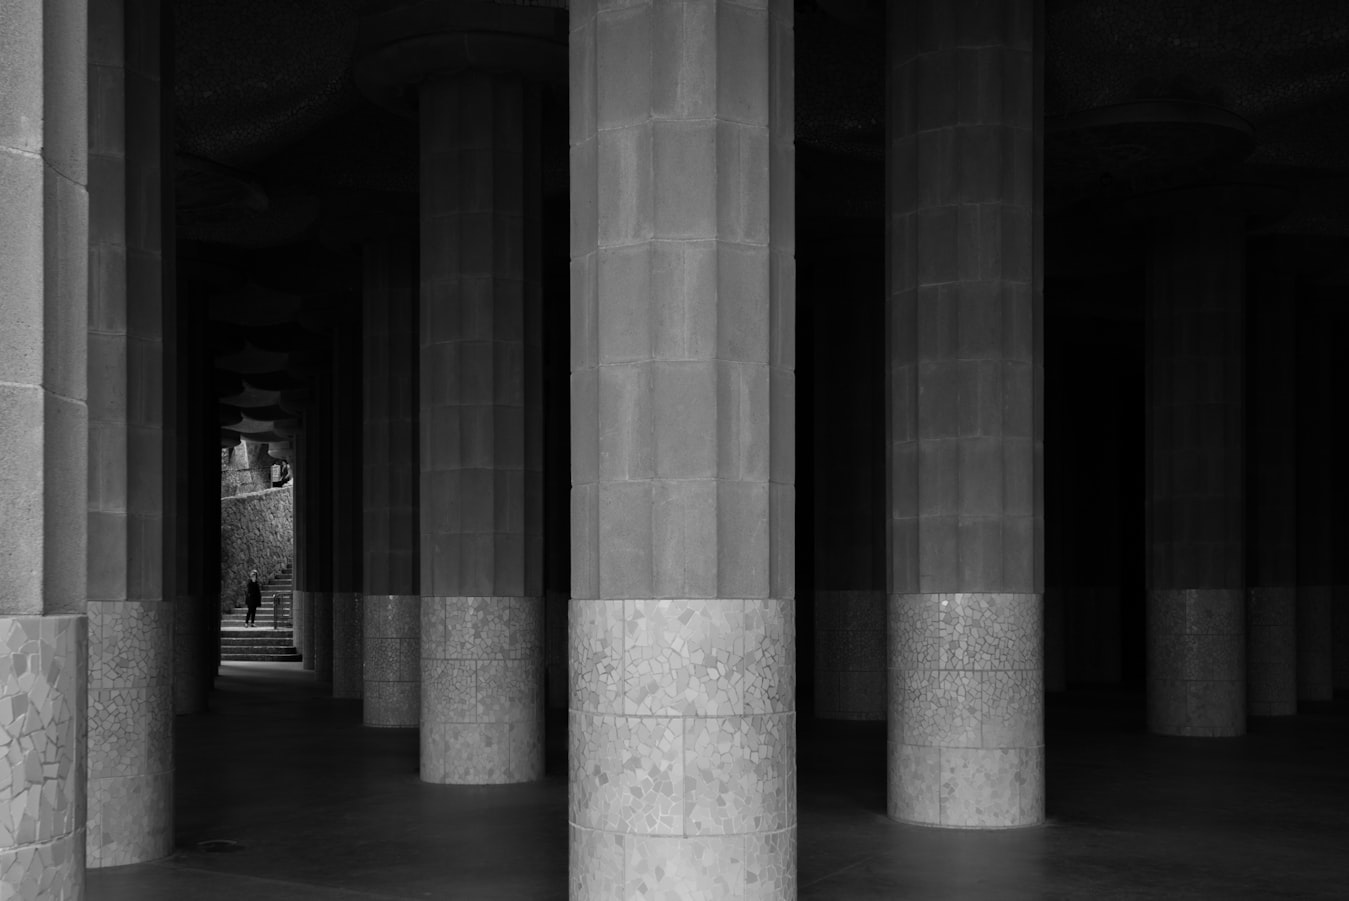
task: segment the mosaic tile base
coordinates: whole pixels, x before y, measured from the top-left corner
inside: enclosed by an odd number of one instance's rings
[[[796,823],[795,713],[720,717],[638,717],[588,713],[569,710],[570,821],[582,827],[628,834],[687,835],[741,833],[780,830]]]
[[[567,627],[569,595],[562,592],[548,591],[545,596],[545,664],[546,706],[550,709],[566,709],[568,675],[567,662],[568,632]]]
[[[86,865],[91,868],[125,865],[165,857],[174,852],[173,821],[173,796],[174,774],[170,771],[141,776],[91,779],[88,786],[89,806],[86,851]]]
[[[312,614],[310,636],[313,649],[312,655],[306,658],[306,663],[312,659],[316,680],[321,683],[331,683],[333,678],[333,655],[334,651],[333,616],[333,595],[331,591],[313,591],[309,594],[311,601],[309,609]]]
[[[174,714],[200,713],[205,710],[207,697],[206,674],[202,656],[204,652],[203,633],[205,617],[201,599],[185,595],[177,597],[173,605],[174,632],[173,649],[174,670],[173,677]]]
[[[993,829],[1032,826],[1044,822],[1044,748],[996,749],[968,748],[937,748],[890,743],[888,816],[899,821],[953,828]]]
[[[1149,730],[1157,734],[1197,737],[1224,737],[1244,734],[1246,715],[1246,652],[1244,591],[1227,589],[1153,589],[1147,595],[1147,705]]]
[[[4,779],[0,792],[0,897],[21,899],[78,899],[83,897],[86,747],[85,714],[86,695],[87,623],[85,616],[0,616],[0,639],[6,650],[0,657],[0,752],[5,758]]]
[[[797,897],[796,828],[749,834],[679,837],[618,834],[574,826],[570,826],[569,857],[569,898],[573,901],[616,901],[682,899],[746,899],[750,901],[786,901]]]
[[[363,654],[363,630],[364,626],[362,597],[359,593],[335,592],[333,598],[333,698],[359,698],[363,696],[364,679],[362,658]]]
[[[1337,691],[1349,691],[1349,586],[1340,585],[1335,587],[1334,604],[1332,612],[1332,625],[1333,665],[1332,676],[1333,688]]]
[[[420,595],[366,595],[363,601],[363,621],[364,721],[366,725],[382,727],[416,727],[420,721],[421,675]]]
[[[894,594],[889,599],[888,768],[888,815],[901,821],[964,828],[1009,828],[1043,822],[1043,670],[1042,599],[1036,594]]]
[[[795,709],[795,604],[775,599],[701,599],[617,600],[572,599],[569,623],[569,709],[635,715],[720,715],[728,713],[779,713]]]
[[[1296,658],[1296,587],[1250,587],[1247,593],[1247,691],[1248,714],[1256,716],[1285,716],[1295,714],[1297,701]]]
[[[1333,698],[1334,676],[1333,641],[1333,619],[1334,587],[1327,585],[1298,586],[1296,606],[1297,658],[1297,690],[1299,699],[1307,701],[1327,701]]]
[[[87,699],[88,796],[87,867],[120,866],[160,858],[172,853],[173,719],[173,689],[172,685],[174,608],[164,602],[92,601],[88,604],[89,676]]]
[[[572,827],[571,898],[789,898],[795,896],[796,732],[794,705],[794,604],[771,599],[572,600],[570,621],[569,808]]]
[[[82,827],[75,832],[50,841],[15,849],[0,850],[0,897],[14,901],[84,901],[84,883],[85,833]]]
[[[881,590],[816,591],[815,595],[816,659],[816,714],[817,718],[865,721],[880,721],[886,719],[886,594]]]
[[[492,784],[535,780],[543,776],[543,598],[495,597],[425,597],[421,599],[421,773],[423,781],[456,784]]]
[[[294,614],[296,645],[302,656],[302,668],[308,670],[314,670],[315,664],[313,624],[314,619],[313,604],[315,594],[306,590],[296,590],[294,594]]]

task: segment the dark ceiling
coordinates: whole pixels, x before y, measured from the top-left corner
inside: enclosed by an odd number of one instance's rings
[[[222,441],[241,429],[275,440],[294,427],[308,373],[322,363],[334,319],[348,314],[359,280],[358,256],[349,250],[371,223],[416,228],[417,125],[364,100],[352,77],[361,16],[372,0],[181,0],[174,4],[174,79],[180,272],[210,301],[220,379]],[[1110,269],[1111,261],[1080,254],[1092,234],[1111,228],[1118,203],[1140,193],[1198,182],[1233,181],[1282,186],[1290,201],[1259,228],[1286,236],[1349,240],[1349,4],[1332,0],[1048,0],[1045,23],[1046,203],[1049,271],[1068,257]],[[880,223],[883,199],[884,79],[884,7],[881,0],[796,0],[798,216],[802,223],[847,220]],[[545,189],[558,205],[566,200],[565,96],[558,85],[545,131]],[[1073,242],[1073,254],[1054,252],[1058,235]]]

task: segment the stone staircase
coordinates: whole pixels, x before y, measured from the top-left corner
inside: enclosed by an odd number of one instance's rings
[[[222,659],[228,661],[247,661],[294,662],[302,659],[294,644],[292,609],[293,585],[292,564],[288,564],[281,572],[261,586],[262,603],[257,612],[254,626],[245,626],[246,607],[237,608],[222,617],[221,632]],[[278,593],[281,597],[278,611],[275,597]]]

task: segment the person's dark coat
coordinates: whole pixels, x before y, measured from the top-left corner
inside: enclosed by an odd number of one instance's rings
[[[261,591],[259,583],[251,579],[247,585],[246,606],[251,609],[259,607],[261,603]]]

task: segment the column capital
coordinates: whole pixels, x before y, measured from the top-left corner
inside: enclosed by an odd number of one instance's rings
[[[406,4],[362,18],[354,75],[359,87],[373,101],[397,113],[413,116],[418,108],[415,88],[431,76],[442,76],[470,70],[523,76],[543,80],[564,78],[567,70],[567,14],[565,9],[480,2],[445,3],[438,0],[425,0]]]
[[[1279,185],[1241,182],[1206,183],[1136,195],[1123,201],[1121,207],[1126,216],[1139,221],[1144,221],[1186,214],[1206,214],[1217,217],[1237,217],[1263,220],[1266,224],[1285,216],[1293,208],[1297,196],[1287,188]]]
[[[1256,235],[1249,242],[1248,264],[1259,272],[1302,277],[1316,281],[1332,274],[1345,271],[1345,261],[1349,248],[1349,236],[1282,233]]]

